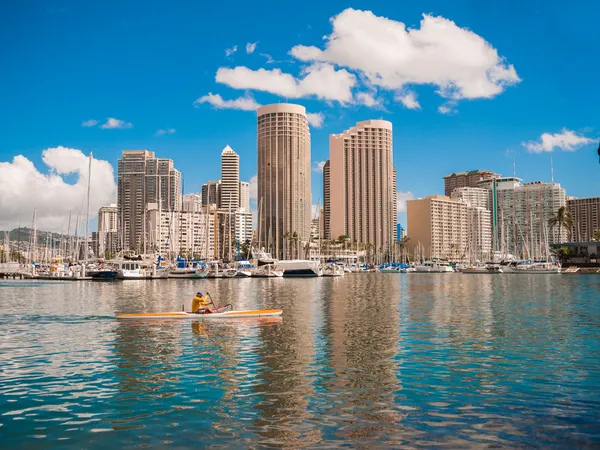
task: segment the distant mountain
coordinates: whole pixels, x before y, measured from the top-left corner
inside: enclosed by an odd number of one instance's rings
[[[33,233],[33,229],[26,227],[14,228],[9,233],[9,238],[11,242],[29,242]],[[37,239],[38,245],[42,245],[47,239],[50,243],[53,239],[55,243],[66,240],[69,236],[64,234],[48,232],[41,230],[37,230]],[[0,231],[0,246],[5,238],[6,231]]]

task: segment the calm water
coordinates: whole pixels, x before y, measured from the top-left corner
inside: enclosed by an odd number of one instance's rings
[[[133,281],[118,283],[62,283],[0,282],[0,448],[73,448],[202,447],[400,447],[600,447],[600,277],[570,275],[479,275],[357,274],[338,279],[268,279]],[[180,310],[197,290],[208,290],[216,300],[233,303],[236,309],[283,306],[283,320],[218,323],[195,321],[117,322],[112,315],[121,312]]]

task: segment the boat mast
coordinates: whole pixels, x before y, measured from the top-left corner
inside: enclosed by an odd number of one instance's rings
[[[89,248],[88,244],[89,222],[90,196],[91,177],[92,159],[92,152],[90,152],[89,159],[88,178],[87,189],[86,212],[85,235],[85,239],[84,243],[85,247],[84,252],[84,259],[87,264],[88,258],[88,254]]]

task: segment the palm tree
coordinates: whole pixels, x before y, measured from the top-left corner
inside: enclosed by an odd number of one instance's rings
[[[600,241],[600,228],[597,228],[597,229],[593,231],[592,236],[592,240],[596,241]]]
[[[563,206],[558,209],[558,210],[555,216],[551,217],[548,221],[548,224],[551,230],[558,225],[559,233],[559,239],[560,239],[562,228],[565,227],[570,238],[574,224],[574,219],[570,211],[567,207]]]

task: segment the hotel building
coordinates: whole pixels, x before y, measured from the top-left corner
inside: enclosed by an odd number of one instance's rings
[[[228,145],[223,150],[221,156],[221,172],[220,207],[224,209],[229,209],[236,210],[240,204],[240,191],[239,168],[239,155],[232,150]]]
[[[326,235],[333,239],[345,235],[358,242],[371,245],[374,252],[391,255],[396,234],[397,212],[395,186],[395,171],[393,165],[392,138],[392,123],[382,120],[369,120],[360,122],[342,133],[330,136],[330,159],[325,166],[328,170],[324,185]]]
[[[474,171],[452,173],[444,178],[445,195],[450,197],[452,193],[456,188],[465,187],[479,187],[479,183],[482,181],[488,180],[500,177],[500,175],[488,170],[472,170]]]
[[[310,134],[305,107],[298,105],[282,103],[264,106],[258,109],[258,179],[259,239],[260,245],[269,249],[275,258],[284,259],[289,256],[285,235],[296,232],[301,241],[307,242],[310,237],[312,202],[311,191]]]

